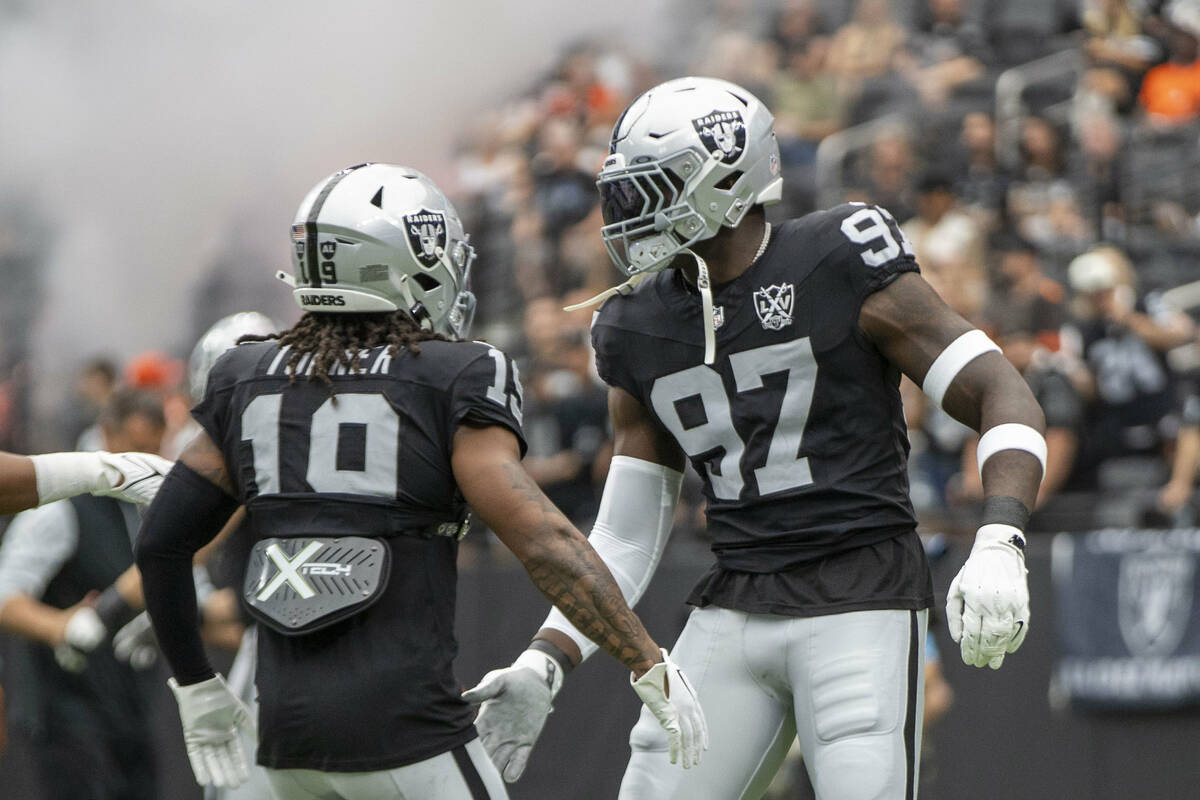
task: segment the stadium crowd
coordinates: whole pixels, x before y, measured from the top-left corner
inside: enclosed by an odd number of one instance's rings
[[[472,279],[480,303],[473,333],[519,358],[525,388],[529,470],[556,503],[585,530],[595,514],[610,454],[605,390],[595,373],[589,338],[590,310],[562,310],[619,282],[599,234],[601,218],[594,181],[618,113],[642,90],[678,74],[723,77],[751,89],[774,111],[786,178],[783,201],[768,216],[782,219],[846,201],[878,202],[900,220],[927,278],[954,308],[990,334],[1027,379],[1047,414],[1048,467],[1032,530],[1088,529],[1101,525],[1173,526],[1194,522],[1200,448],[1200,341],[1191,312],[1199,307],[1200,229],[1200,0],[712,0],[678,0],[673,43],[649,61],[604,38],[574,45],[536,85],[481,115],[460,143],[450,187],[481,257]],[[903,385],[911,448],[912,496],[930,530],[964,531],[973,527],[982,490],[974,464],[974,434],[925,401],[917,386]],[[190,401],[182,361],[151,352],[121,366],[99,357],[79,370],[76,401],[52,446],[94,449],[103,443],[96,420],[122,383],[162,399],[164,455],[176,454]],[[22,358],[37,291],[0,297],[7,336],[0,351],[0,448],[21,450],[27,381]],[[690,476],[671,545],[704,547],[703,512],[698,480]],[[0,231],[0,272],[26,281],[30,245]],[[469,537],[463,558],[476,558],[487,546],[485,537]],[[212,320],[241,307],[207,308]]]

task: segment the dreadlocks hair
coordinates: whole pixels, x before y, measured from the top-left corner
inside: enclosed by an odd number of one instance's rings
[[[311,364],[306,371],[310,377],[333,387],[328,372],[339,365],[344,365],[351,374],[361,372],[360,351],[386,345],[390,356],[405,347],[415,356],[420,354],[420,343],[429,340],[452,341],[449,337],[420,327],[406,311],[398,310],[393,312],[340,314],[313,312],[306,313],[293,327],[279,334],[241,336],[238,343],[278,339],[280,346],[291,347],[286,365],[291,382],[296,380],[299,361],[311,353]]]

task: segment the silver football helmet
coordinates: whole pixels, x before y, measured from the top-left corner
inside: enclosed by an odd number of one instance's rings
[[[736,227],[753,205],[774,203],[781,199],[782,181],[779,154],[772,115],[754,95],[735,84],[714,78],[688,77],[665,82],[640,95],[619,118],[613,130],[609,154],[598,176],[604,222],[602,237],[614,264],[628,276],[665,268],[677,254],[717,234],[722,227]]]
[[[294,287],[295,300],[304,310],[335,313],[387,312],[404,309],[423,327],[460,339],[466,336],[474,314],[475,298],[469,290],[469,273],[475,255],[454,206],[429,178],[413,168],[370,162],[340,171],[319,182],[301,202],[292,227],[292,276],[280,272],[280,278]]]
[[[235,346],[239,338],[245,335],[267,335],[275,333],[279,330],[279,326],[267,316],[257,312],[239,312],[223,318],[214,324],[199,340],[192,351],[188,364],[189,389],[193,398],[197,400],[203,397],[210,371],[218,359],[229,349]]]

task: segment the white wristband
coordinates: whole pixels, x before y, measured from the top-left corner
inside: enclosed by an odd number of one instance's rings
[[[962,334],[947,346],[937,357],[928,369],[922,384],[922,390],[935,403],[938,408],[942,408],[945,394],[955,378],[964,367],[979,356],[992,351],[1000,352],[1000,348],[981,330],[975,329]]]
[[[121,478],[120,472],[105,466],[98,452],[68,452],[36,455],[30,457],[35,468],[39,505],[84,494],[113,488]]]
[[[993,427],[984,432],[977,445],[977,462],[981,476],[985,462],[998,452],[1005,450],[1021,450],[1031,454],[1040,462],[1044,476],[1047,453],[1045,438],[1039,432],[1030,426],[1019,423],[1005,423]]]
[[[564,681],[564,675],[563,670],[556,660],[549,655],[538,650],[528,649],[520,654],[513,664],[514,667],[523,667],[531,669],[547,684],[550,689],[552,697],[556,696]]]

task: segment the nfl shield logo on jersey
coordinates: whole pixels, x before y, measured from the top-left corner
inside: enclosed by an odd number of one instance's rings
[[[732,164],[736,162],[744,151],[746,140],[745,124],[739,111],[719,111],[715,110],[706,115],[692,120],[693,125],[702,143],[710,153],[719,154],[723,163]]]
[[[715,306],[713,309],[713,324],[714,330],[719,329],[724,325],[725,319],[724,306]]]
[[[793,323],[793,315],[794,289],[791,283],[776,284],[758,289],[753,296],[755,311],[764,329],[777,331]]]
[[[405,227],[411,250],[418,261],[423,265],[430,268],[436,264],[446,245],[446,227],[443,213],[422,209],[418,212],[404,216]]]

